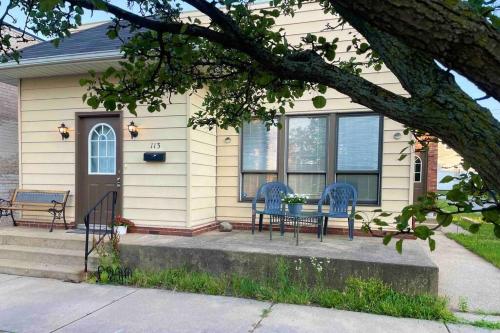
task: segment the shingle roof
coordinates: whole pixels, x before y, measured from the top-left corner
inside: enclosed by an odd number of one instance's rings
[[[24,31],[21,29],[11,24],[7,23],[4,22],[1,28],[4,29],[9,30],[9,32],[13,31],[19,34],[23,34],[28,36],[37,41],[43,41],[39,37],[33,34],[32,34],[25,30]]]
[[[30,59],[77,54],[86,53],[92,53],[108,51],[117,51],[120,49],[121,43],[120,39],[109,39],[106,34],[108,28],[110,24],[108,21],[95,27],[90,28],[74,33],[69,37],[62,40],[58,47],[56,47],[49,41],[45,41],[36,45],[25,48],[22,53],[22,59]],[[119,35],[123,38],[128,38],[129,34],[128,30],[121,30]]]

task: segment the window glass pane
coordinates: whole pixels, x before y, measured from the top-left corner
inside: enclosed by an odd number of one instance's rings
[[[108,156],[115,156],[115,141],[108,141],[107,144],[107,152]]]
[[[277,174],[242,174],[242,191],[241,196],[243,199],[247,198],[251,198],[255,197],[257,191],[260,186],[265,183],[275,181],[277,180]]]
[[[293,172],[297,172],[326,171],[326,152],[327,130],[327,117],[292,117],[289,119],[288,140],[288,171]]]
[[[421,182],[421,173],[419,172],[415,172],[414,177],[414,181],[417,182]]]
[[[99,143],[98,156],[107,156],[106,149],[106,141],[101,141],[100,139]]]
[[[300,194],[308,195],[312,199],[319,199],[325,187],[325,174],[288,174],[288,185],[295,193]]]
[[[90,154],[90,156],[98,156],[98,141],[91,141]]]
[[[252,122],[244,124],[242,133],[243,137],[242,157],[242,169],[245,171],[264,171],[268,170],[273,171],[277,171],[277,153],[278,131],[276,127],[271,127],[269,131],[263,123],[259,121],[252,121]]]
[[[97,173],[98,171],[98,158],[91,158],[90,161],[90,167],[91,173]]]
[[[379,154],[379,123],[380,119],[378,115],[376,116],[369,116],[339,117],[338,132],[337,170],[378,170]]]
[[[378,191],[378,175],[355,175],[337,174],[337,182],[343,182],[348,183],[352,185],[356,188],[358,196],[358,201],[370,201],[374,202],[377,201]]]
[[[89,172],[92,174],[114,174],[116,171],[116,152],[115,145],[116,143],[114,131],[109,125],[103,124],[99,124],[89,135],[90,139],[89,146]]]
[[[109,140],[114,141],[115,139],[115,135],[114,131],[110,130],[112,129],[110,127],[109,130],[106,136],[107,136],[107,140]]]
[[[110,157],[101,157],[99,160],[99,172],[102,173],[114,173],[114,158]]]

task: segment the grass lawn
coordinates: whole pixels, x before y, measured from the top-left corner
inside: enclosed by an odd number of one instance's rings
[[[438,296],[428,295],[409,295],[397,292],[379,280],[375,279],[364,280],[356,278],[349,278],[343,291],[317,286],[312,288],[302,281],[296,281],[290,280],[287,267],[283,265],[278,265],[276,276],[262,280],[254,280],[236,275],[228,276],[216,276],[203,272],[192,271],[185,269],[167,269],[155,272],[135,270],[131,276],[122,281],[108,281],[103,283],[115,283],[137,287],[166,289],[171,290],[213,295],[230,296],[282,303],[309,305],[353,311],[401,317],[430,320],[437,320],[443,322],[465,324],[488,329],[500,329],[500,322],[492,322],[483,320],[473,321],[457,318],[448,308],[447,299]]]
[[[490,329],[500,329],[500,322],[492,322],[483,320],[473,321],[458,318],[448,309],[448,299],[433,295],[410,295],[396,291],[378,279],[372,279],[364,280],[352,277],[348,279],[343,290],[338,290],[327,287],[320,281],[316,286],[311,286],[302,274],[297,275],[291,274],[292,270],[298,270],[300,274],[305,266],[300,263],[293,268],[281,260],[276,267],[275,274],[258,280],[236,275],[213,275],[206,272],[195,271],[184,268],[175,268],[153,271],[134,270],[131,276],[121,279],[116,275],[104,272],[99,283],[110,284],[118,284],[146,288],[156,288],[212,295],[229,296],[281,303],[308,305],[384,315],[465,324]],[[315,261],[318,277],[320,277],[323,270],[321,262]],[[93,275],[87,282],[96,283],[96,275]]]
[[[157,272],[149,272],[135,271],[133,275],[125,284],[138,287],[158,288],[189,292],[231,296],[283,303],[309,305],[353,311],[387,315],[398,317],[406,317],[431,320],[455,321],[454,315],[448,310],[446,299],[430,295],[407,295],[395,291],[380,281],[375,279],[363,280],[353,278],[348,281],[345,289],[341,291],[329,288],[319,287],[309,287],[299,282],[289,280],[286,275],[280,274],[275,278],[265,281],[259,281],[237,276],[214,276],[206,273],[189,271],[182,269],[171,269]]]
[[[454,240],[469,250],[482,257],[500,269],[500,239],[495,236],[493,230],[494,226],[492,224],[484,223],[476,234],[460,234],[446,233],[447,237]],[[463,229],[467,230],[472,223],[459,216],[455,216],[454,223],[462,227]],[[476,214],[463,214],[467,217],[471,218],[479,223],[481,222],[480,217]]]
[[[377,279],[362,280],[357,278],[350,278],[347,282],[344,290],[337,290],[321,285],[312,286],[303,278],[290,273],[298,268],[289,267],[285,262],[281,262],[277,265],[275,274],[266,278],[258,280],[236,275],[225,275],[221,276],[180,268],[155,271],[148,271],[134,270],[132,276],[122,281],[100,281],[106,283],[118,283],[136,287],[157,288],[188,292],[248,298],[271,302],[308,305],[393,316],[432,320],[456,321],[455,317],[448,308],[447,299],[432,295],[409,295],[396,291]]]

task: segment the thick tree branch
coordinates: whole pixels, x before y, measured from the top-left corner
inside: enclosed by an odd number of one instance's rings
[[[500,184],[495,170],[500,170],[500,160],[491,160],[490,155],[500,155],[500,124],[493,116],[489,110],[481,106],[469,96],[463,92],[455,82],[451,74],[441,69],[434,61],[421,51],[409,47],[397,38],[376,28],[350,10],[343,7],[337,3],[335,7],[336,11],[367,39],[371,46],[383,59],[385,63],[398,78],[405,89],[411,94],[413,103],[422,106],[419,116],[426,120],[414,127],[428,132],[439,137],[446,143],[460,153],[484,178],[493,187],[500,188]],[[475,143],[475,150],[469,149],[471,141]],[[457,127],[466,128],[465,132]]]
[[[500,101],[500,32],[482,18],[461,5],[459,1],[425,0],[329,0],[333,6],[339,5],[353,12],[359,17],[377,28],[401,39],[405,44],[432,56],[446,66],[451,68],[470,79],[489,95]]]
[[[201,37],[228,47],[235,48],[237,47],[237,40],[231,39],[231,37],[223,33],[215,31],[209,28],[194,24],[190,24],[181,22],[166,22],[160,21],[147,17],[135,14],[122,8],[109,3],[103,2],[102,6],[107,6],[105,11],[112,14],[116,17],[134,24],[140,27],[161,33],[181,34],[196,37]],[[68,0],[67,3],[87,9],[97,11],[101,9],[95,5],[93,1],[89,0]]]
[[[389,35],[386,43],[383,43],[384,36],[364,31],[369,42],[374,45],[378,44],[379,49],[385,48],[387,65],[400,79],[404,87],[412,94],[412,98],[406,98],[391,92],[357,75],[326,62],[321,56],[310,50],[294,51],[284,56],[274,54],[262,44],[243,33],[236,22],[228,15],[219,10],[215,5],[204,0],[185,0],[210,18],[220,31],[200,26],[175,22],[163,22],[131,13],[107,3],[107,10],[118,18],[126,20],[138,26],[159,32],[165,32],[199,37],[246,54],[254,60],[262,70],[267,71],[282,79],[322,84],[351,97],[353,101],[410,127],[421,129],[441,138],[469,161],[494,189],[500,189],[500,179],[496,176],[500,166],[500,161],[490,161],[491,153],[500,157],[499,124],[486,109],[480,107],[460,90],[444,71],[439,70],[432,60],[416,52]],[[89,9],[99,10],[88,0],[68,0],[68,2]],[[469,148],[472,141],[477,149]],[[355,27],[363,31],[361,26]]]
[[[414,126],[419,123],[418,116],[407,111],[410,107],[409,102],[406,98],[391,92],[361,77],[327,63],[320,57],[309,51],[298,52],[287,57],[283,57],[273,54],[257,42],[245,36],[231,18],[222,12],[214,5],[202,0],[188,0],[186,1],[210,17],[224,32],[219,32],[200,26],[189,24],[182,30],[183,23],[162,22],[134,14],[114,5],[106,4],[107,10],[118,18],[126,20],[138,26],[160,32],[168,32],[174,34],[182,34],[204,38],[223,46],[243,52],[259,63],[262,68],[283,79],[300,80],[323,84],[333,88],[351,97],[356,102],[383,114],[395,120]],[[69,3],[88,9],[99,10],[90,0],[68,0]]]

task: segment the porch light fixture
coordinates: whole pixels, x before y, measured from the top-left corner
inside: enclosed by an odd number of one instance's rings
[[[61,123],[61,124],[58,128],[59,133],[61,134],[62,140],[68,139],[69,137],[69,133],[68,129],[64,123]]]
[[[402,135],[400,132],[396,132],[393,136],[394,139],[397,140],[401,139]]]
[[[224,141],[226,145],[227,144],[230,144],[232,140],[231,139],[230,137],[226,137]]]
[[[133,121],[132,120],[128,126],[128,130],[130,134],[132,139],[136,138],[138,136],[138,132],[137,127]]]

